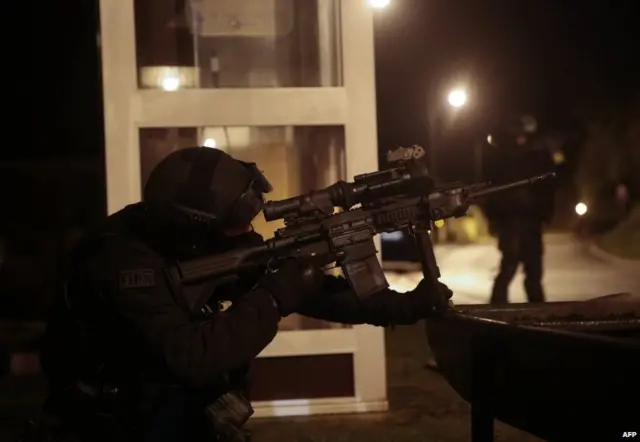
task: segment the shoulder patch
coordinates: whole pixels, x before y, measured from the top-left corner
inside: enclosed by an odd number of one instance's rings
[[[155,275],[155,269],[132,269],[119,272],[119,288],[123,289],[146,288],[156,286]]]

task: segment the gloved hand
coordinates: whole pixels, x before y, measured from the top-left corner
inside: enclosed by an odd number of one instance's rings
[[[428,303],[431,312],[442,311],[449,307],[451,299],[453,295],[453,291],[449,289],[446,285],[438,281],[436,285],[435,293],[430,283],[429,283],[423,278],[413,291],[413,292],[418,293],[426,299]]]
[[[275,299],[282,317],[288,316],[289,314],[294,313],[305,298],[317,295],[321,289],[324,276],[322,269],[312,265],[308,260],[302,259],[287,259],[274,273],[269,273],[263,276],[258,283],[258,286],[268,291]]]

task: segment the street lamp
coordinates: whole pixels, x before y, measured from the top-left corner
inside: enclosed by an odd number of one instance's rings
[[[386,7],[390,4],[390,0],[369,0],[369,2],[370,6],[377,9],[381,9]]]
[[[578,216],[582,216],[586,214],[588,210],[588,208],[586,204],[582,202],[579,202],[575,207],[575,211]]]
[[[459,108],[464,106],[467,101],[467,93],[463,89],[454,89],[449,93],[447,98],[449,105],[455,108]]]

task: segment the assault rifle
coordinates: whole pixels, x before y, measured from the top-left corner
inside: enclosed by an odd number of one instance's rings
[[[355,293],[362,298],[389,287],[376,255],[377,251],[373,240],[376,235],[383,232],[405,231],[414,238],[419,249],[424,277],[435,286],[440,275],[434,254],[430,234],[435,221],[464,216],[472,203],[481,197],[534,183],[555,175],[549,173],[498,186],[485,183],[468,186],[453,184],[437,187],[423,160],[425,153],[421,146],[401,147],[389,152],[388,159],[393,168],[355,176],[353,182],[340,181],[326,188],[283,200],[266,202],[263,212],[266,221],[284,220],[285,227],[278,229],[273,238],[267,240],[261,245],[178,263],[170,269],[170,276],[184,285],[211,278],[222,282],[235,277],[244,270],[260,268],[275,270],[281,260],[289,258],[304,258],[319,266],[338,265]],[[187,299],[193,312],[202,307],[202,300]]]

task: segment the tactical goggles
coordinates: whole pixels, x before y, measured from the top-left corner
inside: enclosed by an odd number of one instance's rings
[[[264,198],[264,194],[270,193],[273,189],[272,185],[264,175],[258,168],[256,163],[250,163],[239,161],[250,173],[252,177],[246,190],[240,196],[232,206],[224,220],[225,226],[240,226],[249,224],[262,210],[265,202]]]

